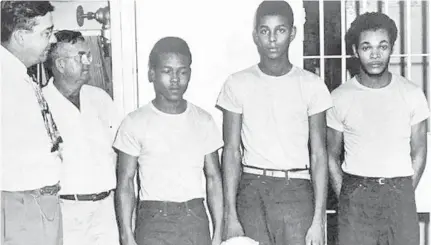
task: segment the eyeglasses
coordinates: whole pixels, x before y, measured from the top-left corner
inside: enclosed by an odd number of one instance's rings
[[[67,56],[62,58],[75,58],[79,56],[79,61],[83,64],[84,64],[88,65],[92,63],[93,59],[92,55],[89,51],[88,53],[84,52],[79,52],[77,55],[73,56]]]

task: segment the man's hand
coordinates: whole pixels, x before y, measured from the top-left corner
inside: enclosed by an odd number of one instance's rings
[[[222,240],[226,240],[233,237],[244,236],[245,234],[242,226],[239,221],[237,217],[234,218],[230,217],[231,218],[228,217],[225,222],[224,235],[224,239]]]
[[[324,225],[323,221],[313,221],[312,225],[311,226],[308,230],[306,236],[306,245],[324,245],[325,243],[325,234]]]

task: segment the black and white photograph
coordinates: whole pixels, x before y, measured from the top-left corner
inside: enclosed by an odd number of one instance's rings
[[[63,0],[41,1],[1,0],[0,145],[1,244],[8,245],[431,245],[431,173],[428,152],[431,147],[431,0]]]

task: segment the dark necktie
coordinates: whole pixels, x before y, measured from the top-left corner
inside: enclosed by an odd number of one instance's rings
[[[45,99],[42,92],[41,87],[34,76],[35,75],[30,75],[30,78],[31,76],[33,82],[31,82],[32,85],[36,95],[38,103],[41,109],[41,112],[44,122],[47,133],[50,138],[51,142],[51,152],[57,152],[58,156],[62,160],[62,151],[61,143],[63,143],[62,137],[61,136],[58,130],[49,108],[48,104]]]

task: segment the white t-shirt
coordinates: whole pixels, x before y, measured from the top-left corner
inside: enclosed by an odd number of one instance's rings
[[[410,176],[414,173],[410,153],[411,126],[416,124],[428,118],[429,111],[426,99],[421,89],[401,76],[392,74],[392,82],[384,88],[376,89],[369,88],[359,83],[356,78],[350,79],[332,92],[334,107],[327,114],[327,126],[344,133],[345,160],[342,167],[345,172],[356,175],[371,177],[389,177]]]
[[[257,65],[251,67],[230,76],[225,83],[220,93],[217,103],[219,107],[232,112],[242,114],[242,126],[241,137],[244,147],[244,153],[243,164],[263,168],[279,169],[310,168],[308,147],[309,135],[309,117],[318,113],[323,112],[332,106],[330,94],[325,84],[318,76],[294,66],[291,71],[285,75],[277,77],[264,74]],[[309,171],[304,170],[304,178],[309,178]]]
[[[56,184],[60,178],[60,171],[62,164],[57,152],[51,152],[51,140],[48,135],[34,89],[32,85],[33,81],[27,74],[27,69],[22,62],[2,46],[0,46],[1,78],[1,170],[1,190],[10,191],[18,191],[33,190],[46,186]]]
[[[50,106],[51,112],[63,139],[63,162],[60,182],[61,186],[60,194],[89,194],[102,192],[115,188],[116,184],[115,165],[116,167],[116,155],[112,145],[115,135],[121,120],[114,103],[110,96],[103,90],[97,87],[86,85],[82,86],[80,93],[80,110],[61,94],[54,85],[53,78],[43,90],[46,100]]]
[[[141,186],[140,200],[149,200],[183,202],[195,198],[205,197],[205,192],[202,179],[205,155],[212,153],[223,146],[222,137],[211,115],[202,109],[188,102],[186,111],[180,114],[169,114],[161,112],[150,103],[131,113],[123,120],[114,143],[114,147],[127,154],[138,157]]]

